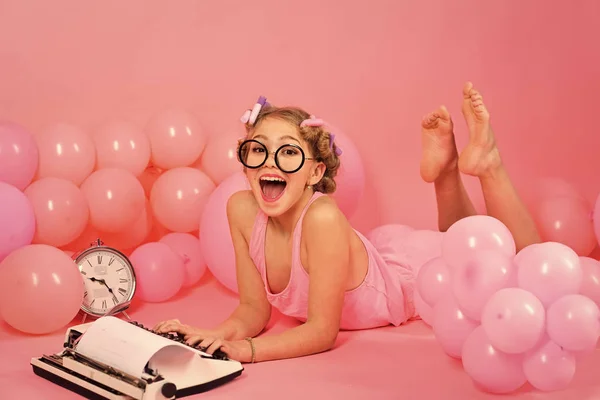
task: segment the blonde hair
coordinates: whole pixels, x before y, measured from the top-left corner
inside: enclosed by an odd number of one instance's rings
[[[314,190],[324,193],[333,193],[336,189],[335,177],[340,165],[340,160],[336,152],[337,147],[335,143],[330,144],[333,138],[332,134],[321,126],[299,126],[303,121],[310,118],[310,114],[300,108],[294,107],[276,107],[268,104],[263,106],[253,125],[246,124],[247,137],[250,137],[251,134],[261,122],[269,118],[276,118],[297,126],[299,133],[303,140],[307,142],[310,147],[311,153],[316,160],[322,162],[327,167],[322,178],[317,184],[313,185]],[[238,145],[243,141],[241,140]]]

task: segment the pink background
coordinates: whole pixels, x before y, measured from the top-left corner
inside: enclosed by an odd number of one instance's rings
[[[357,144],[366,165],[367,189],[352,222],[362,232],[383,223],[405,223],[421,229],[436,227],[436,210],[432,187],[419,178],[420,139],[419,126],[421,115],[444,103],[454,115],[459,146],[465,145],[466,133],[460,110],[461,90],[464,80],[472,80],[484,95],[492,114],[494,127],[508,168],[524,196],[540,176],[562,177],[575,185],[592,202],[600,191],[600,133],[595,122],[600,81],[598,1],[586,0],[551,6],[543,1],[381,1],[359,2],[307,0],[301,2],[261,1],[100,1],[0,1],[0,118],[11,119],[37,132],[54,123],[65,122],[91,129],[109,119],[126,118],[143,125],[153,113],[170,106],[192,110],[212,135],[239,128],[239,116],[261,93],[275,104],[297,104],[341,127]],[[468,178],[469,190],[481,205],[477,182]]]

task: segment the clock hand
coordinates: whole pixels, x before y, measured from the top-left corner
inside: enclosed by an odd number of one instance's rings
[[[105,287],[106,286],[109,292],[114,295],[113,291],[112,290],[106,283],[104,279],[98,279],[94,277],[90,277],[92,278],[87,278],[93,281],[102,283]]]

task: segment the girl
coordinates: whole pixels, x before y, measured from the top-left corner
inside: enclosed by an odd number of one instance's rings
[[[252,111],[247,111],[242,119],[247,129],[247,138],[239,144],[238,154],[252,189],[232,195],[227,205],[228,220],[236,256],[236,269],[240,304],[230,317],[214,329],[198,329],[173,320],[161,322],[154,327],[154,331],[181,333],[189,344],[199,346],[210,354],[219,348],[233,359],[244,363],[297,357],[325,351],[334,346],[339,329],[366,329],[389,325],[397,326],[416,316],[413,300],[414,281],[420,265],[390,263],[389,249],[378,249],[361,234],[353,229],[332,198],[324,194],[334,192],[336,175],[342,152],[336,145],[334,135],[324,129],[322,121],[297,108],[270,106],[262,97]],[[443,232],[460,219],[476,213],[461,180],[460,172],[479,177],[489,215],[503,222],[510,230],[519,249],[540,240],[532,219],[516,192],[503,166],[490,124],[490,117],[480,94],[468,82],[463,89],[463,111],[470,133],[469,144],[459,156],[455,143],[451,118],[444,106],[422,120],[422,139],[423,151],[420,170],[423,179],[434,184],[438,208],[439,229]],[[257,338],[270,319],[272,306],[304,323],[280,334]]]

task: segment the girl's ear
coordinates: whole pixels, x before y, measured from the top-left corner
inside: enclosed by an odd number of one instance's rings
[[[314,167],[314,168],[311,173],[311,175],[307,184],[310,186],[313,186],[320,182],[324,175],[326,171],[326,167],[324,163],[320,162]]]

